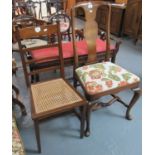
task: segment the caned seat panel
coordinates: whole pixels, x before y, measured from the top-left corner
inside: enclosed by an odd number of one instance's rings
[[[79,102],[83,101],[81,97],[62,79],[60,77],[59,79],[55,79],[50,81],[33,84],[31,86],[32,96],[34,105],[35,113],[38,114],[44,112],[45,112],[59,108],[64,106],[64,107],[69,105],[78,103]]]

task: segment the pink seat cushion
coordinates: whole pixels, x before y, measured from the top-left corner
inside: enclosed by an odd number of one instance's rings
[[[58,56],[58,49],[57,47],[53,47],[51,48],[47,48],[35,50],[31,51],[32,57],[35,59],[39,59],[51,57],[55,57]],[[62,46],[63,56],[64,60],[66,58],[72,58],[73,56],[73,47],[72,42],[66,42],[68,43],[63,43]],[[77,49],[78,55],[87,55],[88,53],[87,45],[85,40],[81,40],[83,41],[78,41],[77,44]],[[105,52],[106,50],[106,42],[100,39],[98,39],[96,40],[97,46],[97,52]],[[112,51],[115,47],[113,45],[110,48]]]

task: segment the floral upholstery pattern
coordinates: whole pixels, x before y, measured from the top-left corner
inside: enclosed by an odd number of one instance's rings
[[[12,155],[25,155],[25,154],[22,141],[20,137],[19,132],[17,128],[15,118],[13,118],[12,121]]]
[[[101,92],[107,91],[113,89],[123,86],[126,86],[130,84],[136,83],[140,81],[140,78],[130,72],[119,66],[110,62],[101,62],[103,63],[98,63],[84,66],[76,69],[77,76],[78,76],[81,82],[85,88],[88,94],[95,94]]]

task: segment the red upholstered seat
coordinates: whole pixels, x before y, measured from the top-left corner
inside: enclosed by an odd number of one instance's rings
[[[51,57],[55,57],[58,56],[58,48],[54,47],[50,48],[48,48],[36,50],[31,51],[32,57],[35,59],[39,59]],[[62,44],[63,57],[64,59],[67,58],[72,58],[73,56],[73,47],[72,42],[67,42]],[[82,40],[77,42],[77,51],[79,55],[87,55],[88,53],[87,45],[85,40]],[[105,52],[106,50],[106,42],[100,39],[98,39],[96,40],[97,46],[97,52]],[[110,48],[112,51],[115,48],[112,44]]]

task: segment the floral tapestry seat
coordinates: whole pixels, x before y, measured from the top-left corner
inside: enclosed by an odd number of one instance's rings
[[[88,94],[93,95],[101,92],[105,92],[114,89],[124,87],[128,85],[132,85],[140,81],[140,78],[133,74],[121,67],[113,63],[109,62],[101,62],[103,63],[99,63],[88,65],[81,67],[77,68],[76,71],[78,77],[83,86],[87,92]]]

